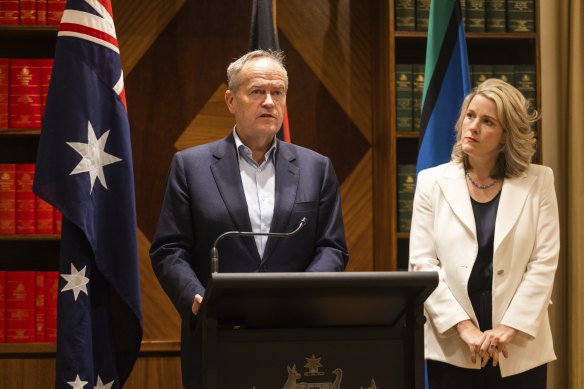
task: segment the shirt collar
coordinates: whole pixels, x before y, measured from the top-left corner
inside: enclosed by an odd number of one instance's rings
[[[236,150],[239,158],[241,158],[240,152],[243,150],[247,150],[246,153],[249,158],[251,158],[251,149],[243,143],[238,135],[236,129],[236,125],[233,128],[233,135],[235,140]],[[271,146],[266,153],[265,161],[269,160],[271,158],[275,162],[274,156],[277,149],[277,141],[275,135]]]

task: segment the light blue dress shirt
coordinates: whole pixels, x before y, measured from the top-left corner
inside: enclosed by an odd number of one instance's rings
[[[234,127],[233,131],[238,155],[240,174],[246,199],[249,216],[253,232],[269,232],[271,225],[273,216],[275,200],[275,163],[276,141],[275,137],[273,144],[266,153],[263,161],[259,165],[252,157],[252,153],[251,149],[244,145],[238,135]],[[263,256],[268,236],[255,236],[254,238],[260,257],[264,257]]]

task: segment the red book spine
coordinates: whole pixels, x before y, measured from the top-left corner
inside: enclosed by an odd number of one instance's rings
[[[16,189],[15,191],[16,183],[16,164],[0,164],[0,234],[16,234]]]
[[[37,15],[36,24],[41,25],[46,25],[47,23],[47,0],[38,0],[36,1],[37,9]]]
[[[41,128],[41,62],[37,59],[11,59],[10,63],[9,108],[10,112],[9,125],[12,128]]]
[[[60,235],[62,231],[62,227],[61,229],[62,223],[62,215],[61,211],[56,208],[54,208],[54,234],[56,234]]]
[[[41,65],[41,122],[44,117],[45,106],[49,87],[52,70],[54,60],[51,57],[46,59],[40,59]]]
[[[10,343],[20,343],[35,342],[35,273],[23,271],[8,271],[6,274],[6,293],[7,327],[6,340]]]
[[[61,19],[66,5],[66,0],[47,0],[47,24],[56,25],[60,24]]]
[[[34,177],[35,164],[16,164],[16,234],[35,234],[35,196],[32,189]]]
[[[45,275],[45,271],[36,271],[35,274],[35,342],[45,342]]]
[[[19,0],[0,0],[0,24],[4,25],[9,24],[19,24]]]
[[[8,108],[9,106],[9,60],[6,58],[0,58],[0,128],[8,128],[8,124],[9,112]]]
[[[57,302],[58,290],[59,272],[45,272],[45,342],[52,343],[56,343],[57,331]]]
[[[54,234],[54,211],[52,205],[51,205],[39,197],[35,195],[35,234]]]
[[[37,14],[36,4],[36,0],[20,0],[20,24],[25,25],[36,24]]]
[[[7,315],[6,308],[6,280],[5,271],[0,271],[0,343],[6,342],[6,319]]]

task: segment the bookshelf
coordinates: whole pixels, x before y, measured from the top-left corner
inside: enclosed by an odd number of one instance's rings
[[[0,271],[12,272],[19,271],[56,272],[58,267],[60,236],[56,234],[0,234]],[[53,58],[58,27],[43,25],[0,25],[0,58],[28,58],[26,59]],[[40,128],[0,128],[0,164],[28,164],[35,163],[40,132]],[[0,343],[0,359],[4,360],[13,358],[17,355],[23,358],[30,358],[54,356],[55,345],[43,342],[37,343]]]
[[[390,47],[386,57],[385,68],[389,74],[383,75],[387,81],[387,89],[389,96],[387,97],[388,113],[386,117],[389,134],[385,145],[389,151],[389,193],[390,203],[389,208],[391,217],[390,232],[392,269],[407,270],[409,251],[409,233],[399,227],[405,223],[399,219],[403,212],[400,208],[398,199],[399,192],[398,172],[400,165],[411,165],[416,163],[419,144],[419,133],[414,129],[408,131],[398,130],[396,118],[396,67],[403,64],[424,64],[427,32],[423,31],[416,31],[416,11],[409,11],[414,19],[413,27],[409,26],[409,31],[397,29],[398,4],[400,0],[390,0],[387,6],[388,18],[385,22],[389,32],[384,36],[388,41],[384,47]],[[534,32],[486,32],[465,31],[469,64],[472,73],[473,65],[513,65],[517,70],[528,66],[535,74],[535,88],[534,95],[536,110],[541,111],[540,65],[539,36],[537,21],[540,0],[533,0],[534,12]],[[536,163],[541,161],[541,128],[537,127],[537,151],[534,159]],[[381,33],[381,47],[383,47],[384,34]],[[413,6],[424,1],[412,1]],[[463,8],[463,15],[468,15]],[[382,19],[381,23],[382,29],[384,24]]]

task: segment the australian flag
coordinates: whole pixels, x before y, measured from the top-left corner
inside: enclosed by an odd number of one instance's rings
[[[142,323],[139,284],[134,187],[130,133],[125,101],[123,77],[110,0],[68,0],[61,22],[38,151],[34,192],[60,210],[63,216],[60,258],[57,333],[56,388],[81,389],[120,388],[129,376],[139,351],[142,337]]]

